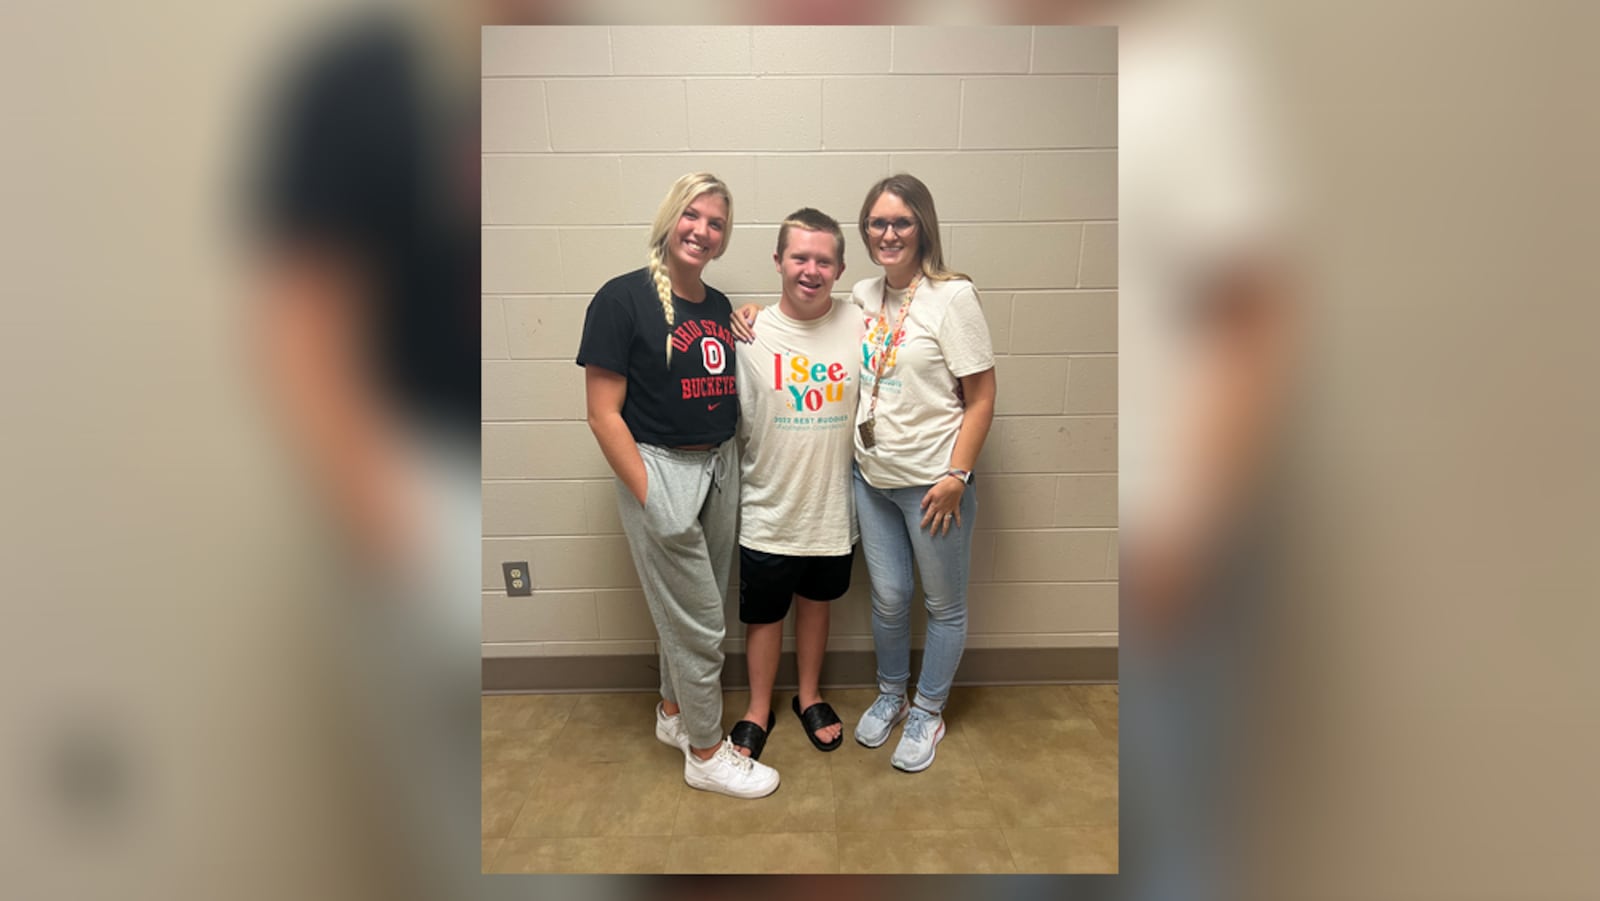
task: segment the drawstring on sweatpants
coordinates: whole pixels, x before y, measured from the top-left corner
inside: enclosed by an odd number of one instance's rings
[[[726,467],[723,457],[723,451],[720,447],[710,452],[707,468],[712,478],[712,483],[715,488],[721,490]]]

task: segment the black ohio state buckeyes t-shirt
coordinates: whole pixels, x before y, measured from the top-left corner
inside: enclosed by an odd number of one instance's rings
[[[723,443],[734,435],[739,417],[734,340],[729,325],[733,309],[726,295],[707,285],[705,301],[696,304],[673,295],[675,321],[671,331],[673,349],[669,371],[666,350],[669,329],[649,270],[642,268],[610,280],[595,295],[588,307],[577,362],[579,366],[595,365],[627,376],[628,384],[622,415],[636,442],[667,446]]]

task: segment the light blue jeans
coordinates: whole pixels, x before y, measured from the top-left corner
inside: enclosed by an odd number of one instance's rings
[[[975,484],[965,488],[960,505],[961,526],[937,537],[921,527],[921,501],[931,485],[878,490],[866,483],[857,467],[854,472],[854,488],[861,543],[871,582],[872,620],[880,692],[904,695],[910,678],[911,603],[914,591],[913,564],[920,573],[928,619],[925,645],[915,704],[929,711],[943,711],[963,651],[967,632],[967,590],[977,501]]]

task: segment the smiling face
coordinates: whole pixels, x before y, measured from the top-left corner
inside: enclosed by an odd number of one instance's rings
[[[718,194],[707,192],[694,199],[679,217],[670,234],[667,249],[669,256],[680,268],[697,275],[704,266],[719,254],[725,242],[728,213],[726,200]]]
[[[871,206],[867,219],[867,241],[874,260],[885,269],[894,287],[904,287],[920,265],[918,220],[911,209],[901,198],[890,191],[884,191]],[[898,226],[908,224],[904,232]],[[878,225],[885,226],[880,232]]]
[[[837,239],[831,233],[789,225],[784,250],[774,256],[777,270],[782,275],[782,293],[778,308],[791,319],[810,320],[826,314],[831,307],[831,295],[834,284],[844,268],[839,256]]]

